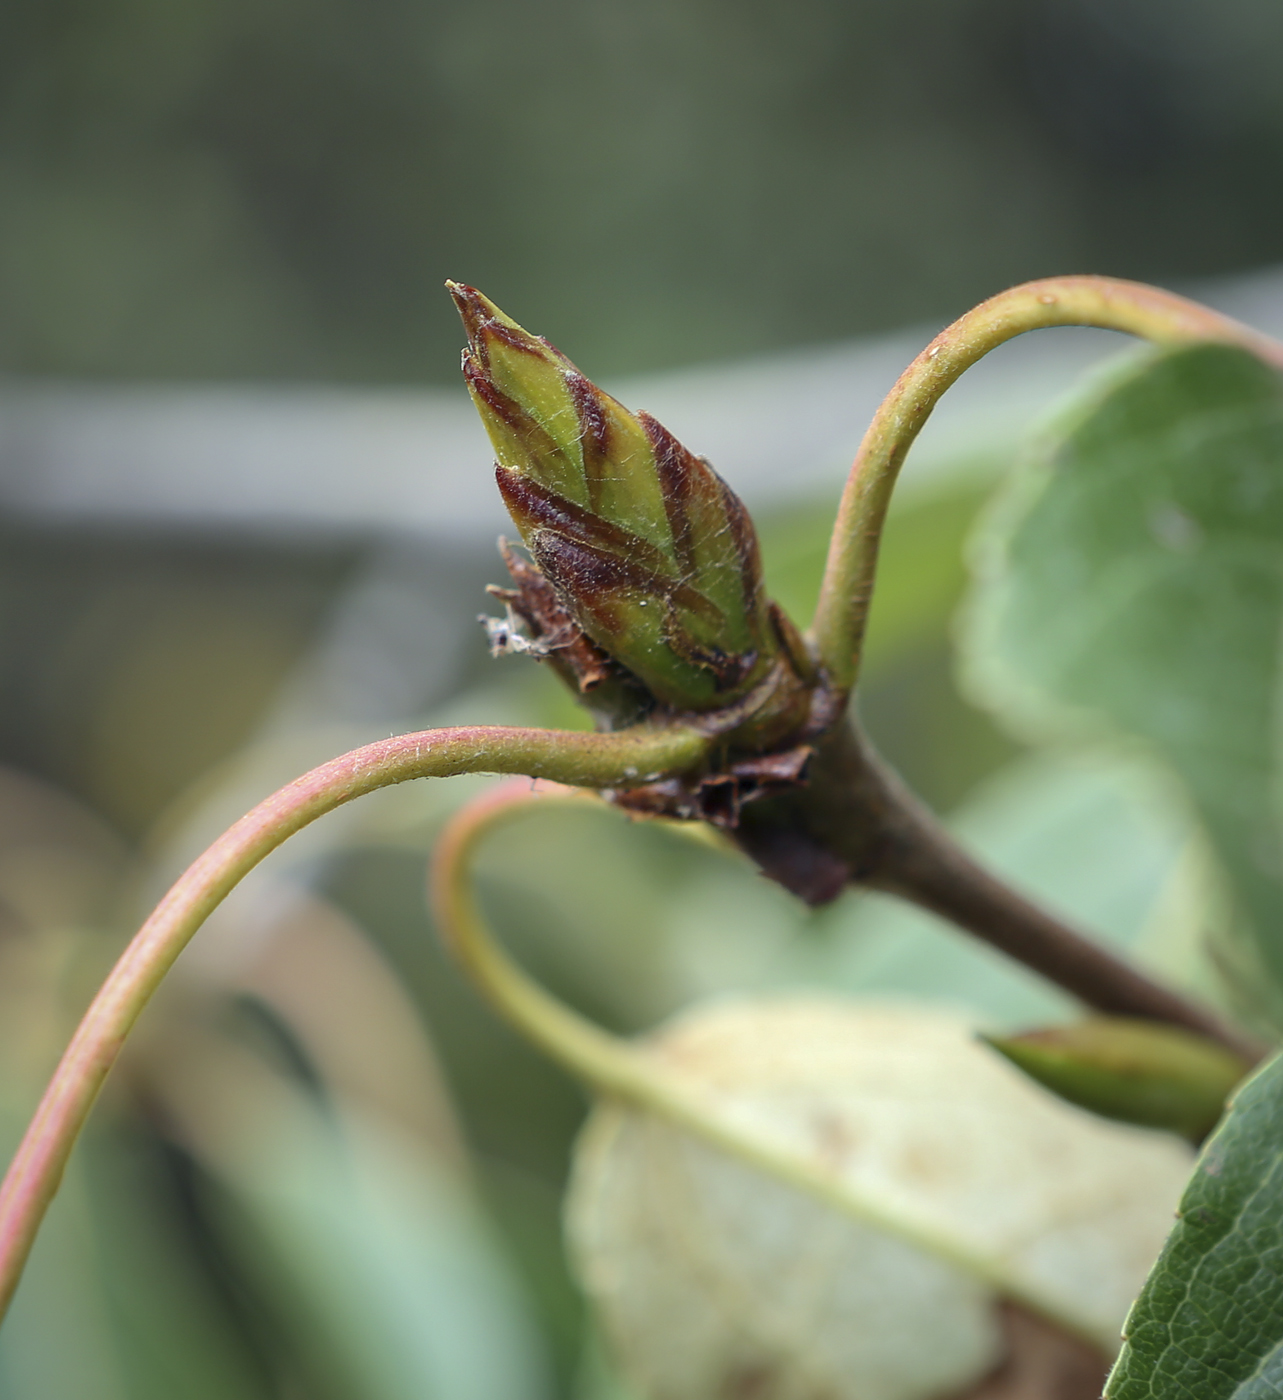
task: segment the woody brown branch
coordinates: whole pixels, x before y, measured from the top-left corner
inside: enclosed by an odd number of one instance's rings
[[[1173,1024],[1205,1035],[1254,1062],[1263,1050],[1208,1011],[1161,985],[994,878],[967,854],[934,816],[884,763],[852,722],[842,722],[818,744],[805,785],[745,806],[732,836],[765,873],[811,904],[827,903],[849,883],[895,894],[957,925],[1044,976],[1099,1012]]]

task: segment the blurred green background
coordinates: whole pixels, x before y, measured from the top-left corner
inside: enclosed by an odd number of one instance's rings
[[[434,2],[9,0],[0,10],[0,361],[6,413],[53,381],[244,381],[387,385],[453,384],[462,334],[439,284],[448,276],[474,281],[598,377],[644,374],[941,322],[1008,283],[1042,274],[1089,269],[1171,283],[1242,271],[1283,259],[1283,10],[1265,0],[994,0],[831,3]],[[3,1400],[406,1400],[416,1397],[606,1400],[626,1394],[596,1340],[559,1248],[558,1201],[583,1095],[491,1017],[443,959],[422,906],[424,854],[473,781],[387,793],[295,842],[197,939],[115,1077],[0,1340]],[[550,678],[522,661],[491,662],[472,620],[499,569],[485,537],[399,530],[396,501],[378,503],[386,524],[302,526],[79,510],[73,491],[43,515],[21,506],[31,456],[0,421],[0,1117],[11,1144],[93,984],[167,880],[246,806],[315,761],[392,729],[460,721],[579,723]],[[506,833],[482,867],[486,898],[505,937],[547,985],[614,1028],[639,1031],[700,995],[798,985],[943,997],[1000,1026],[1063,1012],[1066,1002],[930,921],[854,895],[809,915],[730,858],[605,813],[550,817]],[[1118,755],[1026,753],[957,690],[950,623],[965,586],[965,539],[1012,450],[997,423],[991,435],[936,443],[937,473],[893,512],[861,706],[876,741],[970,842],[1039,896],[1184,981],[1193,981],[1190,830],[1163,793]],[[814,601],[832,507],[786,463],[759,520],[771,589],[801,621]]]
[[[1039,274],[1092,270],[1165,282],[1264,264],[1283,256],[1283,190],[1273,173],[1283,152],[1283,104],[1277,79],[1283,15],[1269,0],[947,0],[747,0],[475,0],[227,0],[6,1],[0,19],[0,364],[11,371],[129,376],[255,376],[446,382],[455,373],[457,336],[438,291],[446,276],[473,282],[607,375],[948,318],[999,287]]]

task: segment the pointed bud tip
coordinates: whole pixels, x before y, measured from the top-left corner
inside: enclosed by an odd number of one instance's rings
[[[446,284],[462,320],[470,348],[475,352],[479,347],[479,339],[486,321],[493,319],[497,310],[484,296],[471,286],[448,280]]]
[[[484,354],[484,339],[487,333],[508,332],[503,337],[508,343],[523,349],[534,349],[536,343],[541,343],[477,289],[467,284],[447,280],[445,284],[458,309],[472,352]]]

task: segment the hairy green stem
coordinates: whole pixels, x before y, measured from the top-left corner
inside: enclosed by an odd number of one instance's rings
[[[903,373],[876,413],[857,453],[841,501],[812,632],[820,660],[837,689],[848,692],[856,680],[873,585],[880,538],[893,487],[908,450],[946,389],[991,349],[1026,331],[1057,326],[1076,325],[1118,330],[1167,346],[1212,341],[1240,345],[1283,369],[1283,345],[1197,303],[1147,285],[1092,276],[1072,276],[1029,282],[989,299],[943,330]]]
[[[483,772],[521,774],[592,788],[623,786],[685,771],[700,764],[710,744],[706,734],[694,728],[641,726],[611,734],[480,726],[424,731],[372,743],[317,767],[263,801],[219,838],[174,884],[121,956],[88,1009],[51,1080],[0,1189],[0,1317],[8,1307],[45,1212],[56,1191],[71,1150],[127,1034],[169,968],[203,922],[246,874],[294,833],[326,813],[378,788],[414,779]]]
[[[1002,1262],[965,1240],[942,1232],[932,1219],[917,1216],[905,1205],[835,1178],[800,1155],[778,1146],[733,1121],[689,1082],[673,1074],[645,1044],[627,1041],[602,1029],[549,994],[516,965],[496,943],[478,907],[471,878],[473,857],[485,836],[539,804],[593,800],[582,793],[534,791],[527,785],[505,784],[471,802],[453,816],[435,847],[427,892],[440,935],[491,1006],[525,1036],[582,1082],[591,1091],[650,1111],[733,1156],[821,1200],[838,1211],[903,1240],[987,1283],[993,1290],[1109,1354],[1116,1346],[1116,1336],[1093,1333],[1052,1299],[1010,1277]]]

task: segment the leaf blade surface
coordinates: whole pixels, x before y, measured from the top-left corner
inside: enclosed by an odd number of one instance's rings
[[[1283,987],[1283,861],[1279,836],[1279,662],[1283,599],[1283,377],[1245,351],[1207,345],[1150,354],[1089,395],[1026,462],[979,545],[979,576],[964,634],[964,665],[972,692],[1011,726],[1042,739],[1104,734],[1140,741],[1179,776],[1230,880],[1244,929],[1274,988]],[[1283,1019],[1283,992],[1274,990],[1272,1016]]]
[[[1128,1320],[1125,1346],[1105,1391],[1108,1400],[1274,1400],[1283,1393],[1283,1059],[1274,1059],[1238,1092],[1227,1119],[1205,1148],[1182,1201],[1177,1224]]]

